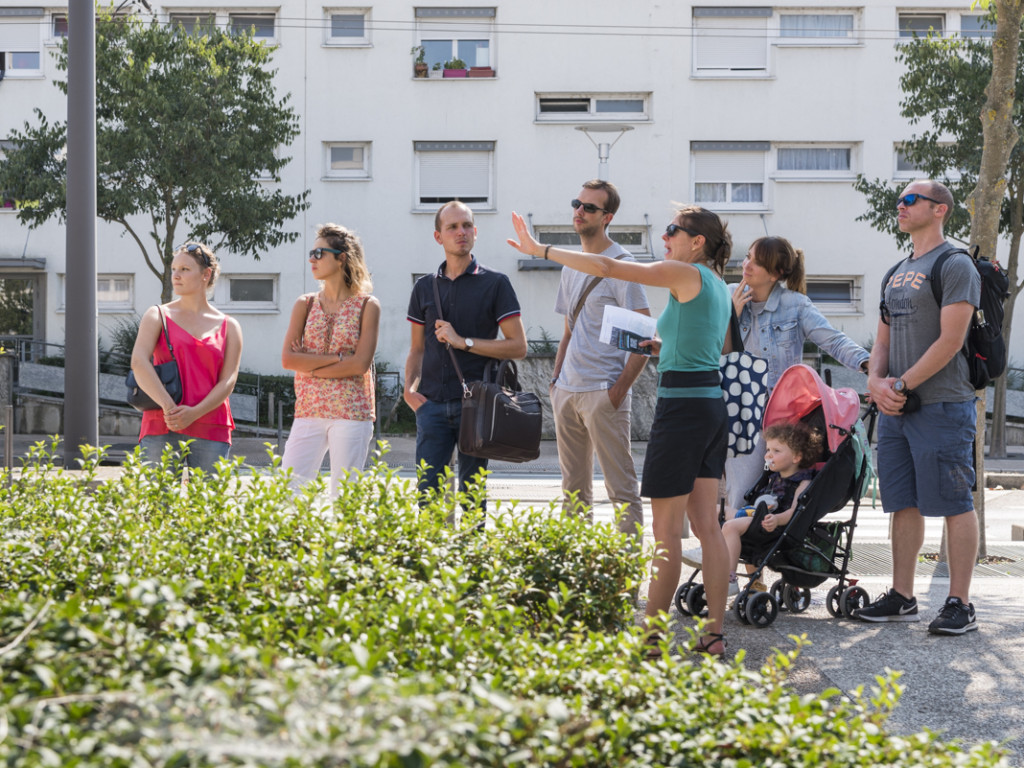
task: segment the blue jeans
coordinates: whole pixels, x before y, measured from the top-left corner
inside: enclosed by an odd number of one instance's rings
[[[140,442],[143,461],[159,463],[165,447],[169,444],[181,453],[186,454],[182,458],[184,464],[190,468],[200,469],[207,473],[212,472],[215,462],[222,457],[227,458],[231,447],[229,443],[191,437],[177,433],[170,432],[162,435],[146,435]],[[190,441],[187,446],[187,453],[180,445],[186,441]]]
[[[416,449],[416,462],[418,467],[422,460],[428,465],[419,482],[420,492],[437,487],[441,473],[450,463],[453,451],[457,446],[461,423],[462,400],[438,402],[428,400],[415,411],[417,428]],[[488,460],[466,455],[459,451],[457,468],[458,490],[463,492],[474,476],[487,467]],[[486,510],[486,499],[481,506]]]

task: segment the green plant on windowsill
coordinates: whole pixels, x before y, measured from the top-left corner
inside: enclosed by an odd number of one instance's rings
[[[466,64],[462,59],[456,59],[445,62],[444,69],[463,70],[469,69]]]
[[[426,77],[428,72],[428,66],[425,60],[425,51],[422,45],[412,46],[411,55],[415,56],[414,63],[414,73],[415,77],[422,78]]]

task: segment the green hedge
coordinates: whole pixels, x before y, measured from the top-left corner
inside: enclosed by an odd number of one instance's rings
[[[479,510],[450,528],[443,499],[420,509],[410,482],[381,466],[346,484],[343,496],[332,506],[310,492],[295,497],[282,473],[242,479],[233,465],[181,487],[171,464],[149,469],[131,460],[117,479],[97,484],[92,463],[80,477],[56,471],[40,446],[33,462],[12,484],[0,517],[0,759],[5,766],[402,766],[993,765],[999,759],[990,745],[965,752],[925,734],[899,738],[886,732],[886,717],[899,695],[895,680],[881,678],[874,694],[796,696],[785,686],[785,672],[797,653],[780,654],[760,671],[744,670],[741,657],[731,664],[645,659],[631,597],[644,573],[645,561],[630,540],[609,527],[562,516],[557,509],[500,509],[487,514],[487,528],[478,531]]]

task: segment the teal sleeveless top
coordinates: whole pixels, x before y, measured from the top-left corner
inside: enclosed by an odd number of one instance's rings
[[[669,302],[657,321],[658,334],[662,341],[658,368],[659,374],[676,371],[695,372],[719,371],[721,357],[731,314],[731,298],[725,283],[709,268],[703,265],[695,265],[701,276],[702,284],[699,294],[687,303],[680,303],[670,293]],[[684,389],[660,386],[658,393],[660,397],[723,397],[720,386],[689,387]]]

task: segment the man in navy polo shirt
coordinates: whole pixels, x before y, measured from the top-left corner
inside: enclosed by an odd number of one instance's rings
[[[444,249],[445,259],[436,271],[417,280],[410,300],[407,317],[411,324],[411,348],[406,362],[404,399],[417,416],[416,462],[428,464],[418,486],[422,492],[437,486],[439,476],[450,463],[460,431],[463,388],[448,350],[452,349],[467,383],[481,380],[488,359],[520,359],[526,356],[527,346],[518,299],[507,276],[479,265],[472,253],[477,233],[472,212],[463,202],[453,201],[441,206],[435,217],[434,239]],[[463,491],[474,475],[487,466],[487,460],[465,455],[460,451],[458,455],[459,490]],[[440,313],[436,305],[433,284],[435,279],[442,305]]]

